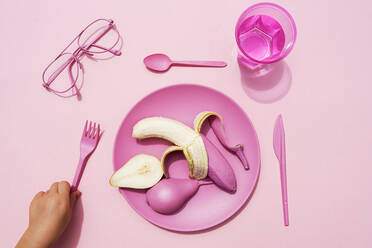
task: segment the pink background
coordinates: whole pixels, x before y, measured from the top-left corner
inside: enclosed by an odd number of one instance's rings
[[[0,247],[13,247],[28,223],[28,206],[34,194],[47,188],[55,180],[72,180],[79,153],[79,143],[83,121],[87,119],[99,121],[106,130],[101,143],[89,162],[80,187],[83,193],[70,228],[60,243],[61,247],[189,247],[372,247],[372,199],[371,133],[372,121],[370,109],[372,105],[370,64],[372,36],[370,30],[372,7],[371,1],[275,1],[292,13],[298,28],[298,38],[295,48],[286,60],[293,78],[288,94],[282,99],[269,104],[262,104],[249,98],[246,93],[258,99],[274,93],[281,85],[269,89],[253,90],[242,82],[239,68],[236,61],[236,47],[234,39],[234,25],[241,12],[256,1],[96,1],[0,1],[1,92],[0,96],[1,132],[0,156],[1,162]],[[258,133],[262,154],[262,169],[257,188],[250,202],[237,217],[215,230],[189,235],[174,233],[153,226],[133,211],[118,192],[107,183],[112,173],[112,153],[115,135],[125,115],[136,102],[155,89],[179,83],[201,84],[220,90],[237,101],[250,117]],[[111,60],[98,62],[84,60],[86,70],[82,101],[58,98],[41,88],[41,73],[46,64],[87,24],[97,17],[109,17],[115,20],[124,39],[124,55]],[[289,205],[291,226],[287,228],[283,227],[279,174],[279,169],[272,147],[272,132],[275,119],[278,113],[283,113],[287,132]],[[173,68],[165,74],[155,74],[146,70],[141,59],[153,52],[164,52],[176,59],[219,59],[227,61],[229,65],[226,69],[187,68]]]

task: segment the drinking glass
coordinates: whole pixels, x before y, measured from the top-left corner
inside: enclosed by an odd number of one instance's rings
[[[236,25],[235,36],[238,47],[238,60],[253,70],[260,65],[270,64],[281,60],[289,54],[293,47],[296,40],[297,30],[293,18],[285,9],[278,5],[271,3],[260,3],[252,6],[245,10],[240,16]]]

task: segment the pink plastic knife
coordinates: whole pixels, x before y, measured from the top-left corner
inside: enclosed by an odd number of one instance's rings
[[[280,114],[277,118],[274,128],[273,143],[274,150],[275,154],[279,161],[280,167],[281,185],[282,195],[283,209],[284,221],[284,225],[287,226],[289,225],[288,202],[287,187],[286,164],[286,154],[285,135],[282,117]]]

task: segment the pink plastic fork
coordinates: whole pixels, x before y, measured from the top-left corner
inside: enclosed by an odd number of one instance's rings
[[[71,188],[71,192],[72,192],[76,191],[78,187],[83,173],[86,165],[87,160],[89,157],[93,152],[97,146],[99,140],[100,134],[100,125],[98,124],[96,129],[96,123],[94,123],[92,127],[92,122],[90,121],[88,127],[88,121],[86,121],[80,144],[80,159],[75,174]]]

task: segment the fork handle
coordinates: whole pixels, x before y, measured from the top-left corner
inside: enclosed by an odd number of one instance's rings
[[[81,155],[79,161],[75,174],[71,187],[71,192],[73,192],[77,190],[80,183],[81,178],[85,168],[86,163],[85,163],[88,156]]]

